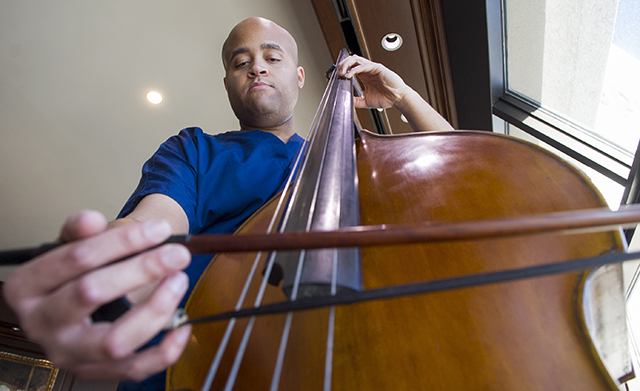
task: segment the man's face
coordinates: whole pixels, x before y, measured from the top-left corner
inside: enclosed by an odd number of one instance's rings
[[[297,66],[297,49],[292,37],[283,29],[273,23],[260,20],[247,20],[235,27],[223,49],[223,59],[226,70],[225,85],[232,108],[239,120],[242,129],[266,129],[281,125],[291,120],[298,95],[298,91],[304,83],[304,70]]]

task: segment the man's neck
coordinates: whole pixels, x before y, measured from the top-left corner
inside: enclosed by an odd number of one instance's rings
[[[249,125],[240,122],[240,130],[253,130],[258,129],[265,132],[271,133],[281,139],[284,143],[288,142],[295,132],[293,124],[293,118],[284,123],[280,125],[272,127],[261,127]]]

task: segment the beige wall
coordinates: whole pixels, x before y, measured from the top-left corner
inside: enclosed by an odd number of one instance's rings
[[[55,239],[65,217],[81,208],[97,209],[112,220],[137,184],[141,166],[163,141],[185,127],[198,125],[211,134],[237,128],[237,122],[228,104],[222,81],[224,75],[220,59],[220,48],[231,27],[244,18],[257,15],[271,18],[292,32],[300,45],[300,63],[306,68],[307,81],[295,113],[298,132],[304,135],[308,130],[325,84],[324,73],[332,62],[310,1],[288,0],[237,0],[230,2],[199,0],[115,0],[106,2],[25,0],[0,3],[0,163],[0,249],[32,246]],[[157,106],[150,105],[143,97],[152,88],[164,93],[165,101]],[[5,279],[8,270],[0,270],[0,279]]]

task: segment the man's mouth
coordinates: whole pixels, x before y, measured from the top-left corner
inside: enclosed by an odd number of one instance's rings
[[[267,88],[271,88],[273,87],[269,84],[264,82],[258,81],[256,82],[254,82],[250,85],[249,90],[263,89]]]

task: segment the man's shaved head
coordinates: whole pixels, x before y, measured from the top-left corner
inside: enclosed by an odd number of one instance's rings
[[[263,35],[265,40],[265,44],[278,46],[280,50],[292,56],[296,64],[298,64],[298,50],[296,41],[288,31],[269,19],[258,17],[251,17],[240,22],[232,29],[224,43],[222,49],[222,59],[225,70],[226,70],[230,61],[237,53],[247,49],[242,47],[236,47],[238,41],[244,36],[248,34],[256,34]],[[272,37],[276,42],[269,42]]]

